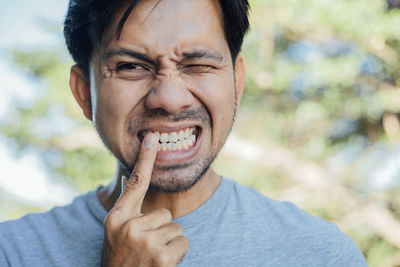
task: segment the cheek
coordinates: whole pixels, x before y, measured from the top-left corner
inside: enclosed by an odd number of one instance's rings
[[[208,79],[199,80],[193,84],[194,91],[193,92],[199,100],[207,109],[210,113],[213,127],[212,132],[212,143],[219,145],[224,142],[226,137],[230,130],[234,112],[235,95],[233,75],[230,80],[227,75],[224,77],[214,75],[216,76]]]
[[[130,90],[129,86],[122,84],[118,86],[114,84],[111,87],[110,83],[105,82],[99,91],[97,105],[97,111],[96,116],[98,124],[103,132],[104,137],[114,143],[123,141],[126,133],[126,123],[129,119],[129,115],[138,103],[140,99],[135,92],[135,90]]]
[[[213,125],[218,126],[221,122],[224,127],[229,124],[229,127],[232,120],[234,108],[234,87],[230,86],[225,83],[219,83],[221,84],[216,84],[217,88],[212,93],[212,97],[210,97],[210,110],[214,123]]]
[[[126,106],[123,95],[117,90],[113,90],[110,88],[102,88],[99,95],[97,105],[97,117],[101,122],[105,124],[104,126],[112,126],[119,121],[125,112]]]

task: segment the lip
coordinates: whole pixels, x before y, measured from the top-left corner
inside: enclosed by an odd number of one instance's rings
[[[158,151],[155,164],[156,165],[166,166],[171,165],[183,163],[188,161],[194,158],[197,154],[200,149],[202,142],[203,136],[202,132],[202,128],[198,125],[191,123],[183,124],[173,126],[158,126],[148,127],[140,132],[146,131],[157,132],[155,131],[168,133],[181,130],[192,127],[198,128],[198,133],[195,144],[187,150],[167,151]],[[140,134],[138,134],[138,139],[139,138]]]

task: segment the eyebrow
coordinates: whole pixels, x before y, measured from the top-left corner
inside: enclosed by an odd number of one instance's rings
[[[219,62],[222,62],[224,58],[222,55],[216,52],[209,51],[205,50],[196,50],[192,52],[183,53],[183,60],[200,59],[208,59]]]
[[[142,60],[150,64],[156,65],[155,61],[145,54],[132,50],[124,48],[119,48],[117,49],[107,49],[105,50],[102,58],[103,62],[107,62],[111,58],[115,56],[127,56],[141,60]],[[214,61],[221,62],[224,60],[224,57],[220,54],[216,52],[204,50],[195,50],[191,52],[186,52],[182,54],[182,61],[185,61],[197,59],[206,59]]]
[[[150,64],[156,65],[155,61],[153,60],[145,54],[132,50],[127,49],[123,48],[120,48],[116,49],[107,49],[105,50],[102,58],[103,58],[103,62],[106,62],[111,58],[115,56],[127,56],[141,60],[146,62]]]

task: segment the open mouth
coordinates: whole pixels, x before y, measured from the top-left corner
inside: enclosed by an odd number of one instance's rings
[[[159,145],[158,151],[167,152],[178,152],[188,150],[197,144],[196,143],[201,131],[201,127],[195,126],[193,127],[189,127],[178,131],[164,132],[156,131],[152,131],[159,139]],[[142,141],[144,137],[148,131],[141,131],[138,135],[140,141]]]

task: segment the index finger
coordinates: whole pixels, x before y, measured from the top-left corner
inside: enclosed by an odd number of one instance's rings
[[[141,212],[142,203],[149,186],[150,181],[154,164],[156,158],[158,147],[158,139],[154,133],[148,132],[144,138],[142,143],[138,154],[138,158],[136,163],[135,168],[130,177],[125,188],[115,206],[118,210],[122,209],[124,213],[129,214],[129,216],[139,216]]]

